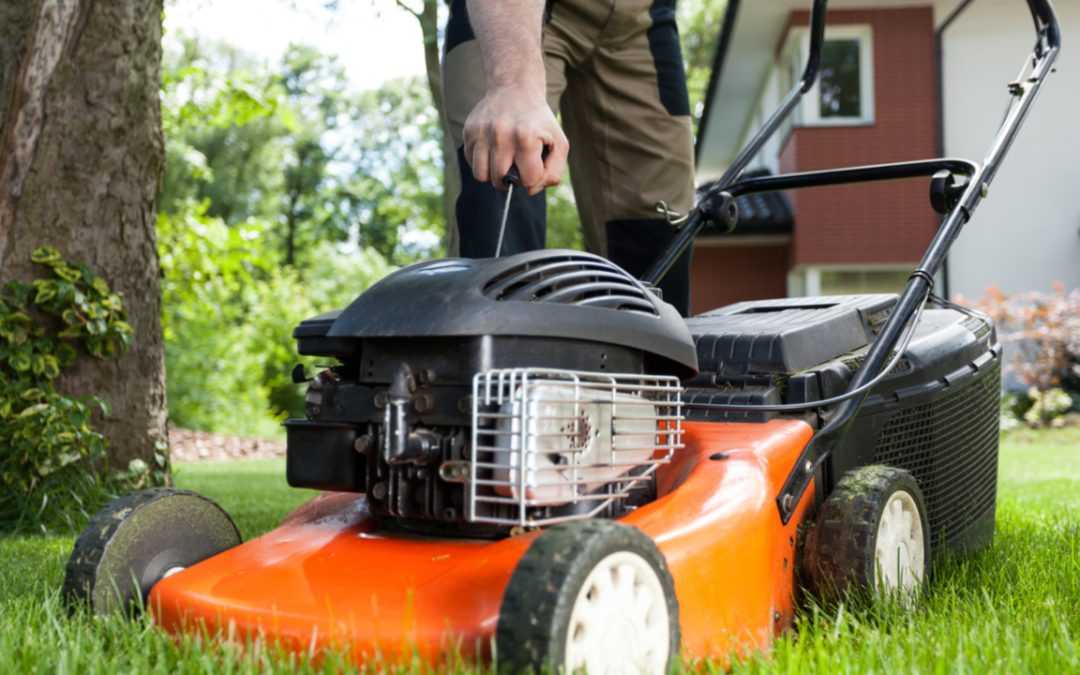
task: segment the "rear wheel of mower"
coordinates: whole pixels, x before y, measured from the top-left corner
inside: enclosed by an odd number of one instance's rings
[[[614,673],[666,673],[678,653],[680,636],[677,600],[671,575],[655,543],[639,530],[610,521],[592,520],[554,526],[538,536],[516,567],[503,597],[496,634],[496,655],[499,672]]]
[[[153,585],[162,579],[241,543],[239,531],[227,513],[211,500],[191,491],[163,488],[143,490],[114,500],[96,514],[76,542],[66,568],[62,594],[71,607],[84,603],[95,614],[135,610],[143,602]]]
[[[834,600],[847,594],[864,595],[900,595],[909,599],[921,590],[929,575],[930,555],[929,527],[924,498],[914,477],[905,470],[884,466],[867,466],[852,471],[844,476],[824,503],[805,540],[803,571],[811,591],[821,600]]]

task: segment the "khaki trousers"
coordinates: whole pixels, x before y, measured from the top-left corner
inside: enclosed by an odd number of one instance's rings
[[[569,158],[570,173],[587,249],[608,257],[635,275],[642,275],[673,235],[672,228],[656,214],[656,203],[663,201],[681,213],[692,207],[694,196],[692,131],[685,76],[676,24],[674,0],[553,0],[548,3],[543,34],[548,104],[559,114],[571,146]],[[457,201],[461,254],[470,257],[491,257],[498,234],[503,194],[474,180],[461,152],[465,120],[486,91],[480,49],[470,25],[466,0],[452,0],[444,61],[444,92],[450,136],[458,150],[464,185]],[[503,250],[504,255],[545,247],[546,214],[543,195],[532,198],[515,196]],[[688,303],[689,254],[671,272],[662,287],[666,299],[685,313]]]

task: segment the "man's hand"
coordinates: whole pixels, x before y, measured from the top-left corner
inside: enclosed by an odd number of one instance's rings
[[[490,183],[498,189],[506,189],[503,180],[512,165],[517,166],[522,186],[532,195],[560,182],[565,170],[569,144],[545,100],[546,81],[542,47],[542,21],[545,0],[467,0],[467,8],[482,52],[486,93],[468,117],[464,129],[464,153],[477,181]],[[545,147],[550,152],[544,157]]]
[[[481,182],[489,182],[498,189],[506,189],[503,180],[513,164],[517,166],[522,185],[531,196],[560,182],[565,171],[569,144],[554,115],[548,107],[542,92],[533,93],[526,87],[503,87],[490,90],[469,115],[464,128],[464,152],[476,179]]]

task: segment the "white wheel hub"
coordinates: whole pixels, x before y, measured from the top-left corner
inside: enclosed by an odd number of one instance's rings
[[[670,622],[664,590],[656,572],[644,558],[634,552],[622,551],[607,556],[593,568],[578,594],[570,614],[565,653],[565,672],[570,673],[586,672],[591,675],[658,674],[665,672],[670,650]]]
[[[921,586],[925,567],[925,544],[921,514],[912,496],[907,491],[897,491],[890,496],[880,518],[876,537],[875,560],[875,587],[880,591],[888,593],[898,591],[904,594],[911,594]]]
[[[168,578],[186,569],[184,566],[175,566],[171,567],[165,571],[161,578],[163,579]]]

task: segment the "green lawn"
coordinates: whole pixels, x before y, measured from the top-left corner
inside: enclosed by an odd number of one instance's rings
[[[795,631],[779,640],[773,653],[737,664],[734,672],[1042,672],[1051,673],[1080,672],[1080,429],[1050,432],[1018,432],[1006,437],[1002,449],[997,535],[993,547],[977,556],[940,565],[932,592],[914,614],[884,606],[856,611],[840,608],[827,614],[807,610]],[[203,673],[311,671],[309,663],[259,647],[244,649],[195,638],[174,641],[144,622],[66,616],[57,593],[73,538],[68,536],[0,538],[0,659],[4,672],[120,672]],[[267,530],[309,494],[285,487],[282,461],[255,461],[225,464],[180,465],[176,482],[218,500],[235,518],[246,538]],[[334,657],[321,665],[324,671],[335,671],[344,663]]]

